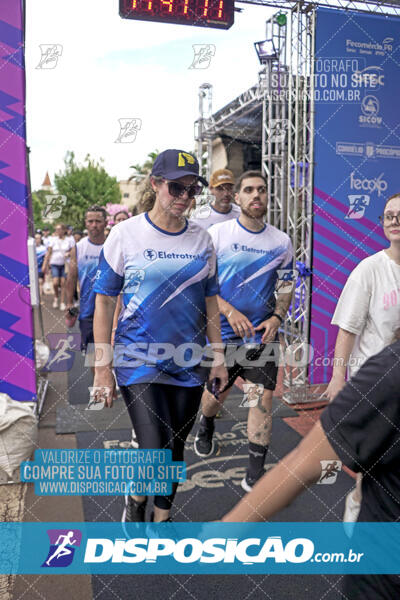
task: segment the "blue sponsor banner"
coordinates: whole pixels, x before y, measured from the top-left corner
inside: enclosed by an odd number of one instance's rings
[[[398,173],[400,168],[400,126],[398,104],[400,93],[400,22],[399,18],[332,9],[318,8],[316,22],[315,59],[315,94],[314,215],[313,286],[310,339],[314,350],[314,361],[310,366],[310,383],[322,383],[330,380],[332,368],[331,362],[321,364],[321,358],[333,358],[337,328],[330,325],[334,307],[349,273],[364,258],[389,246],[378,219],[387,198],[400,190]],[[338,248],[346,249],[342,260],[337,256]],[[330,300],[328,304],[324,301],[327,294]]]
[[[0,523],[0,537],[2,541],[2,552],[0,556],[0,573],[46,574],[163,574],[167,573],[182,574],[342,574],[356,573],[395,574],[400,572],[400,523],[356,523],[351,539],[347,535],[344,523],[161,523],[74,523]]]

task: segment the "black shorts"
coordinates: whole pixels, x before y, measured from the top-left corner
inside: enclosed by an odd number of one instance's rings
[[[79,324],[81,335],[81,351],[85,354],[88,344],[94,344],[93,327],[93,317],[88,318],[84,318],[79,320]]]
[[[258,344],[247,348],[243,345],[238,347],[234,345],[227,345],[225,352],[225,360],[228,372],[228,384],[220,393],[230,388],[239,376],[251,383],[263,385],[264,389],[275,391],[278,369],[279,345],[279,341],[277,340],[268,344]],[[207,382],[207,388],[212,394],[211,382]]]

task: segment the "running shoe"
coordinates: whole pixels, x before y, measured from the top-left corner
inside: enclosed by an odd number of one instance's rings
[[[346,497],[345,505],[345,509],[343,519],[344,522],[353,522],[353,523],[357,521],[361,506],[360,502],[355,499],[356,488],[352,489]]]
[[[172,522],[172,518],[170,517],[162,521],[156,522],[159,523],[168,523]],[[154,522],[154,512],[152,512],[150,517],[150,521],[153,522]]]
[[[66,306],[64,302],[63,301],[60,305],[60,307],[59,307],[61,311],[65,311],[66,310]]]
[[[215,444],[213,439],[214,427],[214,422],[212,425],[208,425],[203,415],[201,415],[200,420],[200,425],[194,443],[194,450],[196,454],[200,457],[207,457],[213,454],[215,449]]]
[[[56,298],[54,298],[52,306],[54,308],[58,308],[58,299]]]
[[[138,502],[129,495],[125,495],[125,506],[123,512],[121,521],[124,523],[131,522],[145,522],[145,514],[147,501],[147,497],[143,502]]]
[[[139,448],[139,443],[138,443],[136,434],[134,429],[132,428],[131,446],[134,448]]]
[[[265,473],[265,469],[262,469],[255,478],[250,477],[248,472],[247,470],[246,475],[241,482],[241,487],[242,487],[244,491],[249,492],[253,489],[252,488],[256,483]]]
[[[345,533],[350,538],[353,536],[354,528],[356,522],[357,522],[361,506],[360,502],[357,501],[354,497],[356,492],[356,488],[352,489],[346,497],[345,505],[345,509],[343,517],[343,525]]]

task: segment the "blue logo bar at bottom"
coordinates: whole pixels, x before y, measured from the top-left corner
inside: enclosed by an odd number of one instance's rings
[[[343,523],[163,523],[72,523],[0,523],[0,538],[3,542],[0,557],[0,574],[144,574],[323,574],[395,574],[400,572],[400,523],[356,523],[351,538]]]

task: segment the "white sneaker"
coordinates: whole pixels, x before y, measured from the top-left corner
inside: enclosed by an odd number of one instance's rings
[[[60,305],[60,309],[61,311],[65,311],[66,310],[66,306],[65,303],[61,303]]]
[[[57,308],[58,306],[58,299],[56,298],[54,298],[52,306],[53,308]]]
[[[356,522],[360,511],[361,505],[354,497],[356,490],[355,488],[350,491],[346,498],[344,515],[342,520],[345,522]]]
[[[134,429],[132,429],[132,431],[131,446],[134,448],[139,448],[139,444],[137,440],[136,434]]]
[[[356,491],[356,487],[350,491],[346,498],[345,505],[345,509],[343,517],[344,527],[346,535],[351,538],[353,533],[354,527],[354,523],[357,522],[361,506],[361,503],[354,498],[354,495]]]

